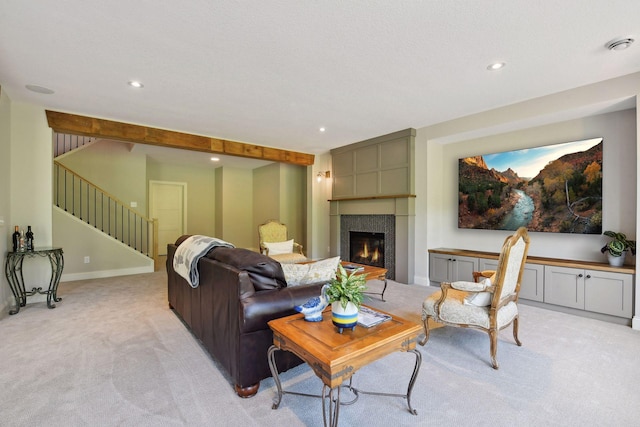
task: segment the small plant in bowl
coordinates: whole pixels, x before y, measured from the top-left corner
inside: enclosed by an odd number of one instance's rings
[[[337,326],[340,333],[346,328],[354,329],[357,323],[359,307],[362,303],[364,296],[366,277],[364,274],[358,274],[355,272],[347,273],[341,264],[339,264],[336,278],[331,281],[326,291],[327,301],[332,304],[332,322]]]
[[[623,233],[611,231],[605,231],[603,234],[613,239],[601,248],[601,252],[609,254],[608,255],[610,265],[621,266],[624,262],[625,255],[628,250],[635,256],[636,251],[636,240],[628,240],[625,234]]]

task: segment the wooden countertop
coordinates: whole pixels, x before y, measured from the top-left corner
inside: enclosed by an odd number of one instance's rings
[[[573,268],[583,268],[620,273],[635,274],[635,266],[631,266],[615,267],[611,266],[607,263],[589,261],[569,260],[565,259],[541,257],[531,256],[527,256],[527,263],[548,265]],[[428,252],[448,255],[474,257],[489,259],[498,259],[499,253],[449,248],[436,248],[434,249],[429,249]]]

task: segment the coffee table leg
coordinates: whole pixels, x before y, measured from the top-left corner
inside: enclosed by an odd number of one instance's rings
[[[275,360],[275,352],[279,349],[273,344],[268,351],[268,362],[271,373],[277,387],[278,393],[277,401],[272,404],[272,409],[278,409],[280,403],[282,399],[283,393],[282,386],[280,381],[278,372]]]
[[[411,393],[418,375],[421,364],[422,357],[420,352],[417,349],[409,350],[414,353],[416,357],[416,362],[409,384],[407,394],[407,403],[410,411],[413,415],[417,415],[417,411],[411,407]]]
[[[324,383],[322,394],[322,402],[323,418],[324,426],[336,427],[338,426],[338,422],[340,403],[340,391],[341,387],[331,388]],[[328,398],[329,404],[328,413],[326,407]],[[329,389],[329,395],[326,394],[327,389]],[[334,399],[334,394],[335,392],[337,395]],[[327,417],[329,420],[329,424],[327,424]]]

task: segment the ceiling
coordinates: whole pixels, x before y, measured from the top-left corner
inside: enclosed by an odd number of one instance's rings
[[[640,0],[587,1],[583,0],[451,0],[395,1],[391,0],[343,1],[256,0],[242,1],[192,0],[188,2],[109,0],[1,0],[0,5],[0,85],[12,101],[32,103],[54,110],[314,154],[344,145],[412,127],[418,128],[584,85],[640,71]],[[634,37],[637,42],[624,51],[608,51],[603,45],[619,37]],[[52,89],[54,94],[43,94],[25,89],[26,84]],[[507,63],[500,71],[487,71],[487,66],[497,60]],[[127,84],[136,79],[145,85],[139,90]]]

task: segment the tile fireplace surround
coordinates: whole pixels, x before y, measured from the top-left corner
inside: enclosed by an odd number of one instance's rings
[[[414,276],[415,216],[415,205],[413,197],[396,197],[330,200],[330,243],[332,256],[339,255],[346,260],[349,256],[349,231],[358,231],[377,232],[385,234],[385,266],[389,271],[387,278],[403,283],[413,283]]]

